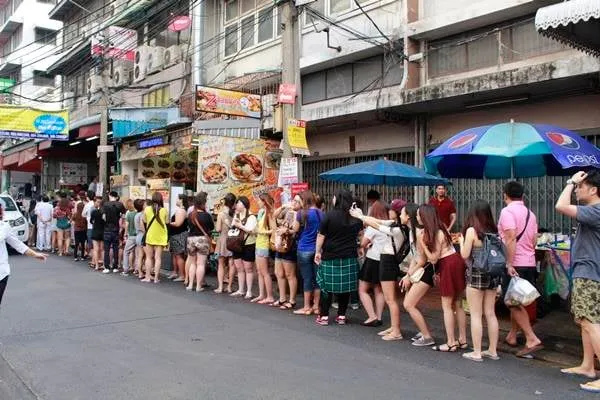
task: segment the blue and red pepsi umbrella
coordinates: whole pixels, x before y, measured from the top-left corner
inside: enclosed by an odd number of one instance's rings
[[[577,134],[566,129],[550,125],[511,122],[477,127],[460,132],[445,142],[428,155],[425,160],[425,168],[428,173],[439,175],[446,178],[507,178],[568,175],[583,169],[600,168],[600,150]]]

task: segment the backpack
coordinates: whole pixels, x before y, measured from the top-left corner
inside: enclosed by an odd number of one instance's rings
[[[489,233],[485,233],[482,250],[473,259],[472,268],[478,270],[485,272],[493,278],[504,276],[506,269],[507,260],[505,247],[499,235]]]
[[[398,264],[401,264],[409,253],[410,251],[409,229],[407,225],[395,225],[397,226],[392,225],[390,228],[399,227],[403,235],[404,239],[400,247],[401,248],[397,248],[395,242],[393,234],[391,237],[392,245],[394,252],[395,257]]]

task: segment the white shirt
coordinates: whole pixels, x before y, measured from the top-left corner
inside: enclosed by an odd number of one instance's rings
[[[39,202],[41,203],[37,203],[35,208],[35,212],[38,216],[38,223],[50,223],[53,217],[53,208],[51,204],[47,202]]]
[[[385,234],[387,239],[384,244],[381,250],[381,254],[394,255],[394,244],[397,252],[400,249],[405,239],[400,227],[392,227],[387,225],[392,225],[393,221],[382,221],[383,224],[379,225],[379,231]],[[394,238],[394,242],[392,245],[392,236]]]
[[[90,221],[91,221],[91,214],[93,210],[94,206],[94,201],[88,201],[90,202],[86,203],[82,211],[82,216],[86,218],[87,222],[87,226],[88,230],[93,228],[93,226]]]
[[[371,245],[368,249],[366,253],[366,257],[379,262],[381,253],[386,243],[390,241],[387,235],[371,227],[367,227],[363,236],[371,241]]]
[[[8,253],[6,245],[7,244],[11,245],[15,250],[22,254],[24,254],[29,248],[15,236],[9,224],[4,222],[5,221],[0,221],[0,280],[2,280],[10,274],[10,268],[8,260]]]

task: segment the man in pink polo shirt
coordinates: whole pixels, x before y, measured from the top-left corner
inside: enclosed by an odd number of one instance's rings
[[[524,188],[521,183],[512,181],[505,184],[503,191],[503,196],[506,207],[502,209],[498,222],[498,229],[507,251],[507,271],[509,276],[518,276],[527,280],[535,285],[537,277],[535,254],[538,226],[535,214],[528,209],[523,203]],[[516,354],[520,357],[525,357],[543,348],[541,340],[535,335],[526,309],[522,306],[510,307],[512,327],[504,342],[512,346],[517,346],[517,333],[519,328],[523,331],[526,341],[525,347]]]

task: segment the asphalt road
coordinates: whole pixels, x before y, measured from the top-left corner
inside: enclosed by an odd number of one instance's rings
[[[51,257],[45,265],[22,256],[12,256],[13,270],[0,314],[0,400],[143,399],[304,399],[581,399],[598,397],[580,392],[577,379],[560,376],[558,367],[504,355],[500,361],[478,364],[464,360],[457,354],[439,354],[427,349],[416,349],[407,342],[384,342],[375,335],[376,330],[355,325],[322,327],[315,325],[312,317],[304,317],[212,293],[189,293],[172,283],[142,284],[137,279],[91,272],[83,263]],[[414,327],[404,318],[405,336],[414,334]]]

